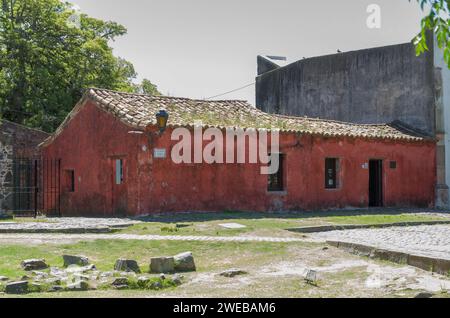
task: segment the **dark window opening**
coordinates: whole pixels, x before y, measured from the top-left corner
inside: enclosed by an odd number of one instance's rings
[[[65,172],[66,188],[67,192],[75,192],[75,177],[74,170],[66,170]]]
[[[123,160],[121,159],[116,159],[115,164],[115,181],[116,185],[120,185],[123,184],[124,180],[123,165]]]
[[[337,158],[326,158],[325,161],[325,188],[328,189],[337,189],[339,186],[339,159]]]
[[[395,161],[390,161],[390,169],[396,169],[397,167],[397,162]]]
[[[278,170],[276,173],[268,175],[268,191],[273,192],[280,192],[285,190],[284,184],[284,180],[283,176],[284,172],[284,166],[285,156],[282,154],[278,154],[279,165]],[[269,162],[269,167],[271,163],[272,162]]]

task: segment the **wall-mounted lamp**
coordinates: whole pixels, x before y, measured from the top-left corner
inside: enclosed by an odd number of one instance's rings
[[[156,114],[156,119],[157,125],[161,134],[162,133],[166,130],[164,129],[166,129],[169,116],[169,115],[165,110],[161,110],[157,113]]]
[[[127,133],[132,134],[144,134],[147,136],[149,145],[151,147],[153,146],[154,138],[160,136],[165,130],[167,126],[169,115],[165,110],[160,110],[159,112],[155,114],[156,118],[156,125],[159,131],[155,132],[150,129],[146,129],[145,131],[130,131]],[[148,127],[151,128],[151,126]]]

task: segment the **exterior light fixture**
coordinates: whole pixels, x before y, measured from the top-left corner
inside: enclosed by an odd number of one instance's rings
[[[165,130],[168,122],[169,116],[168,112],[164,110],[160,110],[159,112],[155,114],[156,118],[156,125],[158,129],[158,131],[154,131],[153,128],[154,127],[152,124],[147,126],[144,130],[136,130],[128,131],[128,134],[137,135],[144,135],[147,137],[148,141],[148,147],[153,147],[156,138],[159,138]]]
[[[169,115],[165,110],[161,110],[157,113],[156,114],[156,120],[157,126],[159,129],[160,133],[163,133],[165,130],[166,129],[169,116]]]

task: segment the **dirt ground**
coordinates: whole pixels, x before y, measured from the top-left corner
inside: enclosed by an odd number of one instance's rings
[[[29,294],[24,297],[214,297],[286,297],[290,298],[313,297],[413,297],[419,293],[425,291],[433,293],[435,297],[450,297],[450,277],[434,274],[412,267],[374,260],[349,254],[341,250],[321,244],[286,244],[276,253],[271,253],[264,247],[259,247],[260,251],[255,254],[250,244],[236,253],[227,251],[222,254],[211,255],[211,259],[206,259],[205,254],[193,253],[198,255],[199,272],[185,274],[185,283],[178,287],[160,291],[106,290],[83,292],[70,292],[35,294]],[[249,274],[228,278],[219,276],[219,272],[232,268],[240,268]],[[304,280],[306,268],[318,271],[318,280],[316,285],[309,284]]]

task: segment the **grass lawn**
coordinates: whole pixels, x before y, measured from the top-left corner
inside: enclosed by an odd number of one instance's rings
[[[298,237],[299,234],[287,231],[286,229],[298,227],[329,225],[358,224],[375,224],[422,221],[450,220],[450,213],[432,213],[419,210],[398,209],[394,210],[390,209],[363,209],[359,210],[342,210],[314,212],[269,213],[249,212],[181,213],[171,213],[138,218],[143,222],[127,228],[114,230],[115,233],[170,235],[194,235],[217,236],[237,236],[244,235],[259,236]],[[14,218],[6,221],[12,221],[21,223],[28,222],[58,222],[58,218]],[[224,223],[238,223],[247,227],[239,229],[226,229],[219,225]]]
[[[286,231],[286,229],[296,227],[323,225],[362,224],[374,224],[419,221],[450,220],[450,214],[446,217],[424,213],[408,213],[408,211],[373,211],[363,210],[361,211],[306,212],[300,213],[254,213],[238,212],[204,213],[175,214],[155,216],[143,218],[144,223],[138,224],[120,231],[120,233],[172,235],[193,235],[226,236],[250,235],[263,236],[278,236],[283,237],[299,235]],[[224,223],[238,223],[247,227],[242,229],[226,229],[218,225]]]
[[[20,261],[29,258],[44,258],[51,266],[62,266],[61,255],[66,253],[86,255],[101,271],[111,271],[116,259],[120,257],[132,258],[137,260],[143,272],[148,270],[150,258],[156,256],[166,256],[189,250],[193,252],[197,267],[197,272],[184,274],[187,280],[180,286],[157,291],[151,290],[99,290],[84,292],[33,293],[19,297],[409,297],[420,291],[419,287],[406,286],[402,266],[358,257],[334,248],[324,249],[325,245],[320,243],[270,243],[254,242],[250,243],[178,242],[99,240],[72,244],[53,244],[26,246],[20,245],[0,245],[0,274],[12,278],[19,278],[26,273],[20,269]],[[369,277],[374,275],[373,268],[379,271],[394,274],[383,288],[369,288],[366,283]],[[308,285],[303,278],[304,268],[316,268],[319,272],[318,286]],[[231,268],[238,268],[247,271],[248,275],[226,278],[217,275],[222,271]],[[418,270],[412,270],[423,275],[432,275]],[[447,297],[448,293],[439,293],[439,297]],[[0,297],[18,297],[11,295],[0,295]]]

